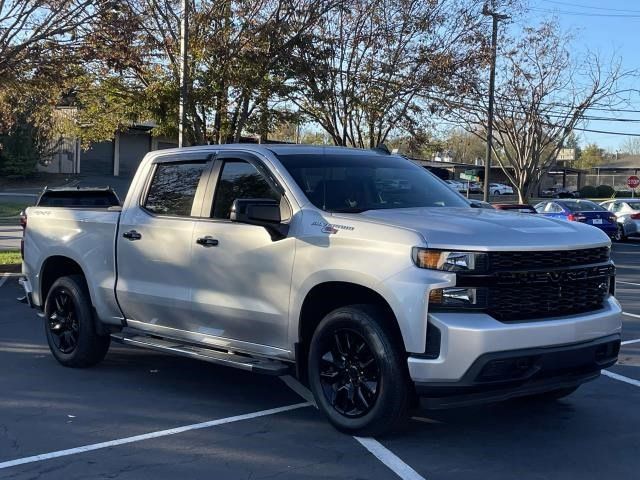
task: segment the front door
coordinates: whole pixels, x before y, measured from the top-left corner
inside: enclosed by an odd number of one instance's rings
[[[285,202],[281,189],[255,156],[243,153],[223,152],[216,156],[209,192],[214,191],[212,205],[207,219],[202,218],[196,222],[193,235],[193,260],[192,271],[194,276],[193,303],[194,312],[192,329],[200,333],[217,337],[236,348],[245,348],[255,351],[256,345],[286,349],[287,343],[289,298],[294,252],[294,238],[274,239],[264,227],[231,222],[229,218],[233,200],[242,198],[246,199],[267,198]]]
[[[188,326],[191,315],[190,301],[192,281],[192,238],[197,216],[200,212],[203,196],[212,163],[204,158],[175,157],[161,157],[150,168],[150,180],[141,197],[126,205],[120,223],[117,241],[117,257],[118,277],[116,290],[120,305],[131,326],[171,334],[174,329],[183,329]]]

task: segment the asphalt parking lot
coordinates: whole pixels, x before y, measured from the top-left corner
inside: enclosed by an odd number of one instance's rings
[[[312,406],[281,379],[250,374],[205,363],[114,345],[103,364],[88,370],[65,369],[56,363],[47,348],[41,319],[14,299],[20,294],[16,278],[0,279],[0,479],[85,479],[102,478],[135,479],[267,478],[406,479],[457,479],[638,478],[640,470],[640,344],[632,341],[640,339],[640,241],[614,245],[614,257],[618,270],[617,295],[625,310],[621,361],[598,380],[585,385],[568,399],[546,404],[521,401],[446,411],[419,411],[404,429],[382,439],[359,439],[335,432]]]

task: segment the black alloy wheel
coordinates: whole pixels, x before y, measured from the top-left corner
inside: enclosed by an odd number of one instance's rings
[[[332,339],[324,345],[320,368],[320,380],[325,398],[338,413],[350,418],[357,418],[367,414],[375,404],[379,390],[380,368],[377,361],[365,339],[356,331],[349,329],[339,329],[333,332]]]
[[[63,354],[70,354],[77,348],[79,337],[79,322],[73,299],[69,291],[64,288],[60,288],[53,293],[53,302],[50,303],[50,310],[47,314],[48,324],[52,340],[56,348]]]

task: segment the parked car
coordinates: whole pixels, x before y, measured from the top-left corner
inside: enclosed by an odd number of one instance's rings
[[[589,200],[574,199],[574,200],[565,199],[563,200],[545,201],[538,203],[535,207],[536,211],[543,216],[571,221],[580,222],[596,227],[603,231],[612,238],[616,237],[617,229],[617,223],[615,215],[611,214],[603,207]]]
[[[301,145],[252,145],[233,144],[153,151],[142,160],[122,208],[28,208],[22,283],[29,304],[42,311],[47,342],[56,361],[68,367],[88,367],[103,360],[112,340],[273,376],[293,372],[309,385],[319,409],[338,430],[359,435],[379,435],[400,421],[418,396],[433,407],[454,407],[521,396],[555,399],[568,395],[617,361],[621,330],[621,307],[613,296],[615,268],[610,259],[610,239],[599,230],[582,224],[471,208],[466,200],[426,170],[397,155],[377,151]]]
[[[514,212],[515,213],[533,213],[533,214],[537,213],[536,209],[532,206],[528,204],[492,204],[495,209]]]
[[[463,192],[466,193],[468,189],[468,192],[476,194],[483,193],[483,186],[481,183],[477,182],[468,182],[464,181],[466,182],[462,182],[463,188]]]
[[[450,179],[444,181],[455,191],[462,193],[466,193],[466,186],[462,182],[455,180]]]
[[[579,198],[579,192],[568,188],[560,187],[552,187],[547,189],[546,189],[541,192],[541,197],[560,198]]]
[[[620,198],[601,203],[601,206],[616,216],[617,224],[617,231],[615,237],[615,241],[626,241],[629,237],[640,236],[640,198]]]
[[[504,195],[513,195],[513,188],[510,186],[502,184],[496,183],[490,183],[489,186],[489,193],[495,196]]]

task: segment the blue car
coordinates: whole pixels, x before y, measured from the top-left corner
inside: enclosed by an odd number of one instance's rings
[[[617,224],[616,217],[601,206],[589,200],[575,199],[562,199],[560,200],[549,200],[538,203],[534,208],[539,214],[547,217],[580,222],[589,224],[602,230],[613,239],[617,231]]]

